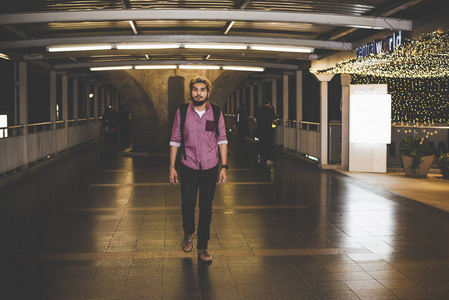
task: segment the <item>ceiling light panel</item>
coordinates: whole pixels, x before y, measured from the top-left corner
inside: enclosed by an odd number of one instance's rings
[[[267,45],[252,45],[251,48],[252,50],[269,51],[287,52],[306,53],[313,53],[314,49],[314,48],[309,47],[293,46],[287,46]]]
[[[152,70],[159,69],[175,69],[178,67],[175,65],[138,65],[134,67],[136,68],[134,69],[154,69]]]
[[[187,49],[205,49],[230,50],[243,50],[247,49],[247,45],[241,44],[235,44],[215,43],[188,43],[190,44],[186,44],[183,46]]]
[[[242,66],[223,66],[223,70],[227,70],[242,71],[260,72],[262,72],[266,69],[262,67],[258,67]]]
[[[108,50],[112,49],[112,45],[110,44],[85,44],[83,45],[60,45],[48,46],[47,49],[48,52],[63,52],[78,51],[82,51],[103,50]]]
[[[122,44],[116,44],[116,48],[119,50],[139,50],[158,49],[174,49],[179,48],[179,44],[175,43],[129,43],[124,43]]]
[[[220,68],[220,66],[210,65],[179,65],[179,69],[198,69],[203,70],[207,69],[212,70],[219,70]]]
[[[134,67],[130,66],[110,66],[106,67],[93,67],[89,69],[92,71],[100,71],[117,70],[124,70],[131,69]]]

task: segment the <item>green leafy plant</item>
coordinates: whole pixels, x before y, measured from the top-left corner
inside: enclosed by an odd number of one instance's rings
[[[412,172],[416,172],[419,168],[423,160],[423,157],[426,156],[434,155],[434,152],[427,139],[427,137],[423,138],[417,137],[407,137],[401,142],[399,150],[401,155],[408,156],[412,158],[412,163],[410,167],[409,167]]]
[[[438,165],[440,168],[444,179],[449,179],[449,153],[447,153],[442,155],[441,155],[439,159],[438,160]]]

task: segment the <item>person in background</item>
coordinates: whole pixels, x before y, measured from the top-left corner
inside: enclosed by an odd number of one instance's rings
[[[246,106],[245,103],[241,103],[240,106],[235,115],[235,120],[236,128],[239,139],[239,145],[242,146],[245,144],[247,134],[248,130],[248,114],[246,110]]]
[[[258,156],[258,162],[264,165],[273,163],[273,153],[274,133],[274,129],[273,125],[277,118],[270,100],[266,99],[261,107],[257,111],[254,118],[257,127],[256,130],[256,135],[259,139]]]
[[[211,104],[207,102],[211,91],[211,84],[206,78],[196,77],[190,81],[190,94],[192,102],[188,106],[185,115],[183,130],[181,134],[181,108],[177,110],[173,124],[170,145],[169,180],[174,187],[178,180],[178,174],[175,168],[175,163],[179,147],[182,151],[180,173],[183,227],[185,232],[181,247],[186,252],[192,251],[193,245],[193,235],[195,231],[195,210],[197,194],[199,190],[199,220],[197,234],[198,238],[197,245],[199,262],[212,263],[212,257],[207,250],[210,237],[210,229],[212,213],[212,206],[217,180],[217,172],[220,186],[227,181],[227,141],[225,123],[223,115],[219,110],[218,124],[215,123],[214,109]],[[220,159],[222,164],[218,173],[218,167]]]

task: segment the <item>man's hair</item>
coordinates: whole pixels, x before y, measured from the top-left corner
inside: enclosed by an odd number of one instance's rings
[[[265,98],[264,97],[263,102],[264,105],[271,104],[271,99],[267,98]]]
[[[211,92],[211,88],[212,88],[211,84],[209,80],[203,77],[199,76],[195,77],[197,78],[192,78],[190,82],[189,87],[190,91],[192,91],[194,83],[204,83],[208,92]]]

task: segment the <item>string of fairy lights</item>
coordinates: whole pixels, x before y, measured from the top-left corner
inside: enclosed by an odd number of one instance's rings
[[[390,53],[385,53],[355,58],[340,62],[333,67],[325,70],[309,69],[313,74],[351,74],[351,84],[377,84],[384,83],[388,84],[389,92],[392,96],[392,122],[400,124],[408,123],[415,124],[436,124],[449,123],[449,31],[443,33],[437,32],[429,33],[418,39],[408,39]]]

